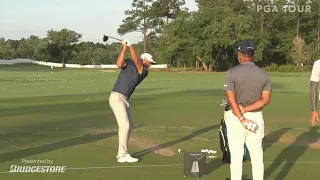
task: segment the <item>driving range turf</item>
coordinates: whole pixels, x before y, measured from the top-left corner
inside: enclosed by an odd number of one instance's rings
[[[100,70],[63,69],[43,67],[32,65],[16,65],[12,66],[1,66],[0,75],[1,84],[0,89],[1,107],[0,114],[0,172],[8,172],[11,165],[50,165],[37,163],[22,163],[23,159],[31,160],[44,159],[53,160],[53,166],[67,166],[66,173],[0,173],[0,180],[44,180],[66,179],[89,180],[97,179],[116,180],[136,179],[143,180],[161,180],[194,179],[189,176],[183,178],[183,152],[178,153],[178,149],[189,152],[198,152],[202,149],[209,149],[218,150],[217,159],[207,159],[206,175],[200,179],[223,179],[229,176],[229,164],[222,164],[219,143],[219,126],[223,113],[220,103],[224,97],[223,84],[225,73],[202,73],[150,72],[148,78],[138,86],[132,98],[132,110],[135,127],[133,131],[129,146],[129,150],[132,155],[140,158],[140,162],[131,164],[121,164],[116,161],[116,156],[118,144],[117,133],[117,124],[108,103],[109,94],[119,72],[104,72]],[[320,163],[320,130],[316,128],[310,128],[310,110],[309,79],[310,73],[270,73],[273,85],[273,91],[271,103],[264,109],[265,123],[264,158],[266,179],[275,180],[283,180],[318,179]],[[244,166],[244,175],[251,178],[251,164],[248,160]]]

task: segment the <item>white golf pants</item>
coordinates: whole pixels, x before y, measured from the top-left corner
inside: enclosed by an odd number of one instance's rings
[[[264,180],[264,173],[263,152],[262,141],[264,137],[264,122],[263,115],[262,111],[258,112],[248,112],[244,114],[244,117],[249,120],[251,120],[258,124],[259,129],[254,133],[249,131],[244,128],[237,117],[233,114],[231,110],[230,110],[225,113],[225,120],[227,128],[227,133],[231,158],[230,170],[231,172],[231,180],[242,180],[242,166],[244,150],[244,143],[246,143],[250,155],[252,166],[252,170],[253,180]]]
[[[127,148],[130,135],[132,131],[133,126],[133,122],[131,114],[131,107],[127,97],[119,93],[115,92],[111,92],[109,99],[109,103],[112,110],[115,116],[119,129],[118,128],[119,142],[118,153],[117,158],[122,157],[129,153]]]

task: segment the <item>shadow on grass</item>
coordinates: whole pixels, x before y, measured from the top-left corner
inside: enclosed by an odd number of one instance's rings
[[[219,128],[219,125],[213,125],[215,126],[211,126],[197,130],[191,133],[191,134],[181,138],[177,139],[173,141],[168,142],[152,147],[149,148],[132,154],[132,156],[139,158],[141,158],[146,155],[154,152],[155,151],[172,146],[173,145],[186,141],[190,140],[191,139],[209,131],[215,129]]]
[[[302,92],[300,91],[292,90],[292,87],[291,89],[289,85],[288,87],[288,84],[277,82],[273,82],[272,85],[272,92],[278,94],[297,94]]]
[[[41,146],[24,149],[19,150],[2,154],[0,156],[0,162],[5,162],[22,158],[30,156],[44,153],[56,150],[79,145],[88,143],[108,138],[116,135],[118,134],[117,130],[112,132],[103,133],[97,134],[89,134],[79,137],[77,137],[61,141],[56,143],[50,144],[46,144]],[[138,128],[142,127],[144,125],[139,125],[141,126],[136,126],[135,129]]]
[[[44,114],[49,113],[49,115],[53,116],[56,114],[69,113],[67,114],[74,113],[78,113],[84,110],[91,112],[95,111],[97,112],[101,112],[109,107],[107,100],[103,101],[104,100],[88,101],[84,102],[87,97],[82,98],[76,97],[78,98],[73,98],[73,101],[71,97],[68,99],[62,99],[60,103],[58,99],[46,100],[45,98],[41,99],[42,98],[30,98],[30,100],[27,99],[25,100],[29,103],[18,106],[10,107],[10,108],[2,106],[0,109],[0,114],[2,118],[9,118],[22,115],[27,119],[29,115],[39,114]],[[24,103],[22,99],[21,101],[14,102],[15,104]]]
[[[177,97],[181,96],[181,97],[185,98],[185,96],[191,96],[189,97],[196,96],[218,96],[224,98],[225,96],[225,92],[221,86],[221,88],[217,88],[208,89],[206,88],[201,89],[195,88],[190,89],[174,90],[167,92],[160,92],[162,91],[152,94],[148,94],[144,96],[142,96],[134,97],[134,101],[146,100],[146,101],[150,99],[151,98],[165,98],[170,96],[173,97]],[[294,91],[290,90],[286,84],[278,83],[273,83],[272,86],[273,86],[273,90],[277,93],[294,94],[300,93],[302,92],[296,91]],[[140,91],[143,89],[139,90]]]
[[[109,133],[105,133],[93,135],[90,134],[79,137],[74,138],[61,141],[56,143],[43,145],[41,146],[24,149],[6,153],[0,155],[0,162],[4,162],[22,158],[29,156],[35,155],[52,151],[68,147],[73,146],[84,144],[95,141],[110,137],[111,137],[117,134],[117,132],[111,132]]]
[[[285,179],[299,158],[310,148],[310,144],[315,143],[319,140],[320,136],[319,129],[319,127],[311,127],[309,131],[301,134],[295,140],[292,144],[284,149],[276,158],[272,164],[265,172],[265,179],[266,179],[278,168],[284,164],[282,169],[280,173],[273,179],[277,180],[281,180]]]
[[[264,151],[265,151],[269,148],[276,142],[278,141],[283,134],[289,130],[291,129],[289,128],[285,128],[274,131],[269,134],[265,136],[263,146]],[[212,173],[216,170],[226,164],[224,162],[223,164],[222,158],[218,158],[213,160],[208,163],[207,162],[206,170],[206,174],[208,174]],[[248,175],[243,175],[243,180],[249,180]]]
[[[277,130],[270,133],[264,137],[263,144],[263,150],[265,151],[269,148],[275,143],[278,142],[282,135],[286,133],[288,131],[292,129],[290,128],[283,128],[278,130]]]

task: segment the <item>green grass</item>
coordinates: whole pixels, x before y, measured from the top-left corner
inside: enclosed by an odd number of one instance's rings
[[[54,161],[52,165],[64,165],[68,168],[123,166],[131,166],[183,164],[183,154],[176,153],[179,148],[185,151],[199,151],[203,149],[213,149],[218,150],[219,159],[207,159],[207,175],[201,179],[222,179],[229,176],[229,165],[221,163],[221,155],[219,145],[218,128],[223,111],[219,104],[224,97],[223,85],[224,73],[183,73],[151,72],[148,77],[137,89],[132,98],[133,115],[135,126],[130,143],[129,150],[132,154],[140,155],[141,161],[136,164],[120,164],[116,162],[117,142],[117,125],[108,103],[109,94],[118,72],[104,72],[97,70],[51,69],[47,67],[24,65],[14,66],[1,66],[0,77],[1,82],[0,93],[0,172],[9,171],[10,165],[22,165],[22,159],[49,159]],[[267,179],[274,180],[284,180],[317,179],[320,159],[319,153],[320,149],[320,131],[316,129],[310,129],[309,73],[270,73],[273,84],[273,92],[271,104],[264,110],[266,138],[264,142],[265,156],[265,166]],[[71,169],[62,174],[36,174],[26,173],[0,174],[0,180],[12,180],[21,179],[25,180],[44,179],[48,180],[63,179],[91,180],[96,179],[120,180],[133,179],[145,180],[182,179],[193,179],[189,177],[183,177],[183,166],[159,167],[84,169]],[[251,179],[251,166],[248,161],[244,166],[244,173]],[[152,147],[159,149],[171,156],[162,156],[151,151]],[[42,164],[26,164],[30,165],[44,165]],[[309,144],[313,143],[312,149]]]

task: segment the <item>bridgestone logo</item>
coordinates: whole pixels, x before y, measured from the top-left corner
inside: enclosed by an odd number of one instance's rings
[[[23,166],[11,165],[10,169],[10,173],[64,173],[66,169],[66,166]]]

